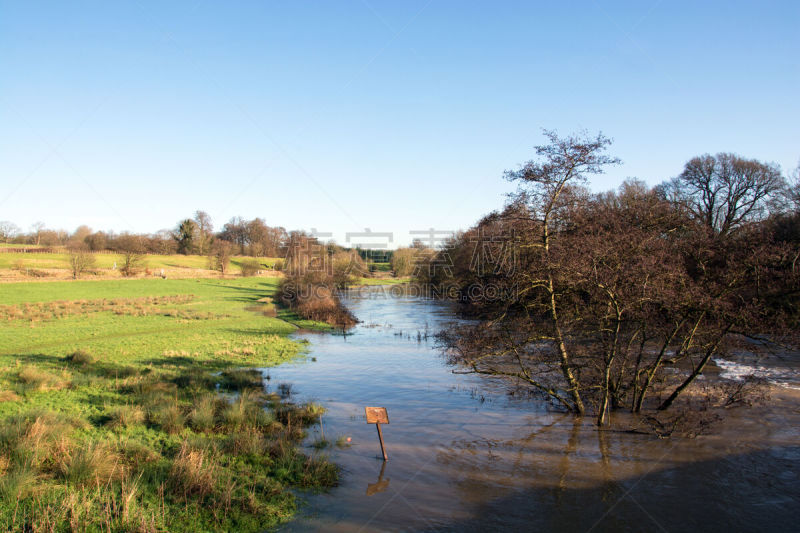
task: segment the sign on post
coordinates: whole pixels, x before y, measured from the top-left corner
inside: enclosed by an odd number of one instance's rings
[[[365,407],[366,421],[369,424],[376,424],[378,434],[382,453],[384,461],[388,461],[388,457],[385,448],[382,435],[381,424],[389,424],[388,414],[385,407]]]

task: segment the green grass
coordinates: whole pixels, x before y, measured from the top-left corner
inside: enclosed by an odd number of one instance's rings
[[[0,253],[0,269],[14,269],[18,268],[46,270],[55,269],[69,271],[68,254],[64,253],[22,253],[18,252],[10,253]],[[171,271],[187,269],[202,270],[208,269],[208,257],[198,255],[163,255],[149,254],[145,256],[144,266],[154,271],[167,270]],[[123,259],[122,255],[113,253],[94,253],[96,263],[91,269],[100,271],[104,274],[111,272],[115,262],[118,267],[122,265]],[[240,264],[251,257],[233,256],[230,263],[230,274],[237,274],[241,272]],[[272,269],[279,258],[256,258],[264,269]],[[27,246],[3,246],[5,247],[25,247]]]
[[[260,373],[245,369],[274,365],[302,354],[303,345],[285,336],[296,329],[291,313],[279,311],[275,317],[264,315],[279,280],[272,278],[164,280],[154,279],[0,284],[0,404],[0,526],[4,530],[72,529],[161,531],[262,530],[288,520],[294,511],[293,487],[326,487],[336,482],[336,469],[322,457],[307,457],[297,450],[304,433],[301,422],[312,423],[320,409],[313,405],[289,405],[262,393]],[[325,328],[321,324],[298,320],[299,326]]]
[[[369,267],[371,271],[386,272],[391,272],[391,264],[388,262],[370,262]]]
[[[390,285],[410,283],[412,279],[411,277],[401,277],[397,278],[360,278],[359,282],[355,285],[360,286]]]

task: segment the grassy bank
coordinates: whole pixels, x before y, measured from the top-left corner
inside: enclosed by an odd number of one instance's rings
[[[0,252],[0,280],[12,281],[33,278],[68,279],[72,277],[69,262],[69,255],[64,249],[62,253],[51,252],[45,253],[13,252]],[[145,276],[148,269],[152,275],[160,275],[161,271],[169,278],[206,277],[219,275],[214,271],[209,269],[209,261],[206,256],[196,255],[168,255],[146,254],[143,259],[141,276]],[[115,264],[119,267],[123,264],[123,256],[120,254],[110,253],[94,253],[95,263],[88,272],[82,274],[82,278],[89,279],[122,277],[119,270],[114,268]],[[240,275],[242,263],[255,258],[241,256],[232,256],[228,275]],[[256,258],[262,270],[271,271],[279,259],[266,257]],[[34,251],[36,246],[27,246]]]
[[[320,457],[307,457],[297,450],[305,427],[322,413],[317,405],[294,405],[263,392],[260,373],[247,369],[277,364],[298,355],[303,346],[285,336],[295,329],[292,314],[276,312],[269,302],[278,280],[267,278],[242,278],[233,280],[135,280],[0,284],[0,527],[9,530],[42,530],[97,529],[154,531],[263,530],[286,520],[294,511],[293,487],[326,487],[336,482],[336,468]]]

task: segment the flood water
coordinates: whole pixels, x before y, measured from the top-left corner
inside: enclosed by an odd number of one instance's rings
[[[325,453],[342,468],[340,485],[323,494],[301,494],[298,518],[284,527],[283,531],[795,531],[800,530],[800,401],[795,390],[776,387],[770,408],[735,409],[713,435],[689,439],[661,439],[618,431],[598,431],[590,421],[580,422],[540,401],[509,395],[505,385],[481,376],[453,374],[425,334],[454,319],[454,309],[447,303],[406,296],[390,296],[383,288],[349,295],[343,301],[362,322],[347,335],[297,334],[310,342],[307,359],[265,370],[271,391],[289,383],[295,400],[314,400],[328,408],[321,427],[327,440],[351,438],[350,446],[329,448],[320,452],[308,446],[307,453]],[[364,406],[386,406],[391,424],[382,426],[389,462],[382,461],[375,425],[366,424]],[[313,428],[308,443],[320,438],[320,428]]]

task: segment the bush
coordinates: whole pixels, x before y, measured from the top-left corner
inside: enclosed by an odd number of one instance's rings
[[[247,277],[255,276],[261,268],[260,262],[256,259],[244,259],[240,264],[241,272],[242,276]]]
[[[306,319],[323,322],[339,327],[349,327],[356,324],[357,320],[341,303],[332,286],[333,280],[327,277],[321,278],[320,273],[308,273],[304,275],[288,275],[282,282],[279,289],[280,300],[302,317]]]
[[[209,259],[209,266],[211,270],[215,270],[219,272],[223,275],[227,273],[233,248],[229,242],[222,240],[217,240],[212,244]]]
[[[124,234],[117,239],[117,246],[119,251],[123,256],[122,266],[120,268],[121,274],[125,277],[132,277],[138,274],[144,267],[144,262],[145,248],[141,238],[134,235]]]
[[[66,357],[66,361],[73,364],[78,365],[87,365],[92,364],[95,360],[93,356],[89,352],[82,350],[78,350]]]
[[[77,279],[85,272],[95,265],[96,261],[95,256],[88,250],[88,246],[84,244],[71,246],[68,251],[68,262],[72,273],[73,279]]]

